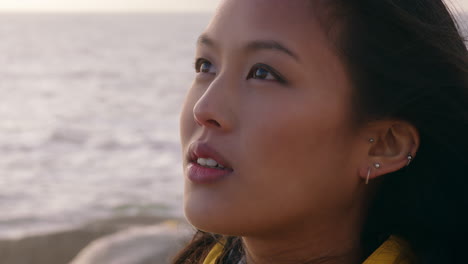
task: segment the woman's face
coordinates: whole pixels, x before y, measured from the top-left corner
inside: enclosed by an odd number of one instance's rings
[[[196,50],[196,75],[186,97],[180,117],[182,147],[184,155],[185,195],[185,215],[194,226],[202,230],[221,234],[242,236],[266,234],[300,225],[307,219],[307,224],[311,225],[332,219],[342,219],[354,204],[356,192],[361,183],[358,173],[358,160],[352,156],[356,142],[362,140],[352,128],[351,115],[351,85],[343,65],[333,51],[329,41],[319,26],[307,0],[288,1],[280,0],[225,0],[199,40]],[[189,146],[195,142],[206,143],[220,154],[228,163],[232,169],[231,174],[202,181],[189,177]]]

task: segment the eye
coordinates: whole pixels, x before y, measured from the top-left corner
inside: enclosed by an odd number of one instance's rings
[[[269,81],[277,81],[285,84],[285,80],[274,70],[269,66],[264,64],[257,64],[252,67],[252,68],[247,77],[247,79],[253,78],[256,79],[264,80]]]
[[[212,63],[205,59],[200,58],[196,60],[195,65],[195,69],[197,73],[208,73],[215,74],[214,65],[213,67]]]
[[[258,68],[253,72],[252,76],[253,78],[262,79],[270,80],[274,80],[276,78],[267,70],[262,68]]]

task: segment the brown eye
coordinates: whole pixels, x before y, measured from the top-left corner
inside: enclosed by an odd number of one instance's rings
[[[195,69],[197,73],[211,73],[215,74],[214,68],[212,64],[208,61],[204,59],[198,59],[195,63]]]
[[[262,68],[257,68],[253,73],[253,78],[261,79],[265,79],[274,80],[275,78],[270,72]]]
[[[203,62],[200,67],[200,71],[206,73],[208,73],[210,70],[211,64],[208,62]]]
[[[281,83],[286,83],[286,81],[274,70],[269,66],[264,64],[257,64],[252,68],[247,77],[247,79],[251,79],[250,78],[259,80],[272,81],[277,81]]]

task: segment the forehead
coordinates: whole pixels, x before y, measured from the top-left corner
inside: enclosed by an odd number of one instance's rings
[[[301,44],[310,45],[307,41],[320,42],[327,42],[323,29],[319,24],[315,11],[322,13],[315,1],[311,0],[222,0],[220,5],[211,22],[208,26],[205,31],[214,38],[221,38],[241,41],[248,41],[254,39],[263,39],[261,38],[276,39]]]
[[[293,25],[298,26],[302,24],[304,26],[312,21],[311,0],[223,0],[213,21],[214,22],[220,22],[224,21],[232,26],[237,25],[246,24],[255,25],[256,28],[264,26],[267,27],[290,27]]]
[[[314,8],[318,8],[312,0],[223,0],[211,22],[205,30],[206,35],[213,39],[225,49],[233,51],[251,41],[258,40],[273,40],[282,43],[306,60],[311,59],[317,61],[321,57],[328,56],[330,52],[330,43],[319,24],[314,12]]]
[[[311,4],[311,0],[224,0],[222,1],[226,6],[235,4],[237,7],[251,10],[255,12],[263,11],[272,12],[276,15],[287,14],[291,14],[291,11],[296,16],[300,14],[306,14],[308,13],[306,9],[312,6]]]

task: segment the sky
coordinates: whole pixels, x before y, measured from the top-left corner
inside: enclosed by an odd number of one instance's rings
[[[151,11],[168,12],[186,12],[195,11],[212,12],[215,8],[220,0],[0,0],[0,12],[9,12],[7,11],[22,12],[72,12],[95,11],[108,12],[142,11],[153,12]],[[468,12],[468,0],[445,0],[452,2],[463,12]]]

